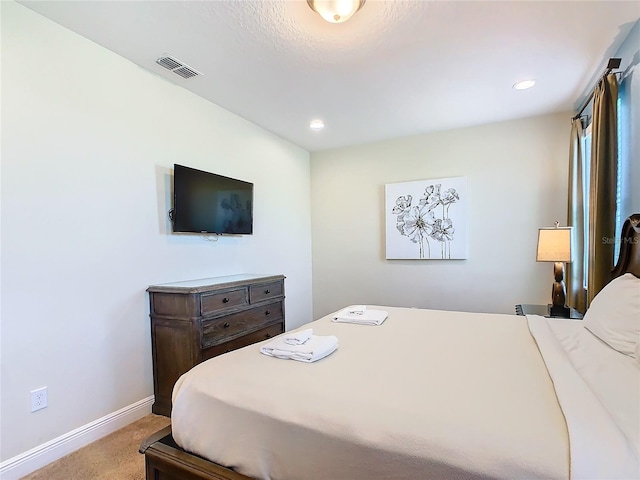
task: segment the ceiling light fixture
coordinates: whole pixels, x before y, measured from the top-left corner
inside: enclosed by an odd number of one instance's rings
[[[535,84],[535,80],[529,79],[531,80],[526,80],[520,81],[514,84],[513,88],[517,90],[523,90],[528,89],[534,86]]]
[[[347,20],[357,12],[364,4],[366,0],[306,0],[312,10],[319,14],[322,18],[331,23],[341,23]]]
[[[317,120],[312,120],[309,125],[309,127],[313,130],[317,130],[315,131],[321,130],[325,127],[324,123],[322,120],[316,119]]]

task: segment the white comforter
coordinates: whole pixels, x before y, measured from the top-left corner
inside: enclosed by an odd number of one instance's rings
[[[640,383],[639,366],[637,361],[612,349],[594,336],[578,322],[577,326],[565,320],[551,320],[537,316],[528,316],[529,327],[538,345],[554,384],[557,397],[567,423],[571,450],[571,479],[640,479]]]
[[[315,335],[337,335],[341,347],[328,357],[311,364],[268,357],[259,353],[259,343],[199,364],[176,383],[173,398],[172,427],[175,441],[184,448],[253,478],[281,480],[326,480],[460,478],[549,479],[621,477],[635,469],[633,444],[615,433],[611,434],[616,452],[612,455],[603,437],[594,438],[603,454],[595,461],[590,450],[575,453],[573,434],[578,436],[577,444],[583,443],[585,432],[580,423],[591,414],[584,410],[575,433],[566,426],[565,415],[571,425],[572,414],[561,411],[551,378],[557,384],[564,374],[550,375],[536,344],[550,343],[557,331],[533,327],[534,341],[525,317],[371,306],[389,311],[389,317],[381,327],[333,323],[330,315],[301,328],[313,328]],[[577,410],[592,409],[593,401],[577,401]],[[624,394],[637,400],[637,391],[625,390]],[[565,401],[558,395],[564,410],[575,401]],[[605,427],[597,432],[615,432],[615,427]],[[553,355],[560,364],[571,359]],[[606,416],[599,413],[597,423],[604,422]],[[563,320],[567,326],[581,324]]]

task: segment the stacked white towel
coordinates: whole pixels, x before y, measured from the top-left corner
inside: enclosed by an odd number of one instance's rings
[[[290,345],[299,345],[303,344],[310,339],[313,333],[313,329],[309,328],[304,330],[287,334],[283,338],[285,342]]]
[[[264,345],[260,349],[261,353],[278,358],[294,360],[310,363],[321,359],[333,353],[338,347],[338,338],[332,335],[324,336],[310,335],[308,339],[303,343],[295,345],[287,342],[287,336],[279,337]]]
[[[368,309],[363,305],[352,305],[336,313],[331,321],[338,323],[350,323],[364,325],[370,325],[377,326],[382,324],[388,316],[388,312],[382,310]]]
[[[349,314],[362,315],[366,313],[367,309],[366,305],[352,305],[343,310]]]

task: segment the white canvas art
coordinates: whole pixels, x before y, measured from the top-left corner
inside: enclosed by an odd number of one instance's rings
[[[466,176],[437,179],[385,184],[386,252],[386,259],[467,259],[466,216],[467,190]]]

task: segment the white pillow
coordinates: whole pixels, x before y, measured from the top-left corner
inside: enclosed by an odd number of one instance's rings
[[[637,357],[636,347],[640,341],[640,278],[628,273],[613,280],[600,291],[592,301],[583,319],[584,326],[600,339],[619,352],[633,357]]]

